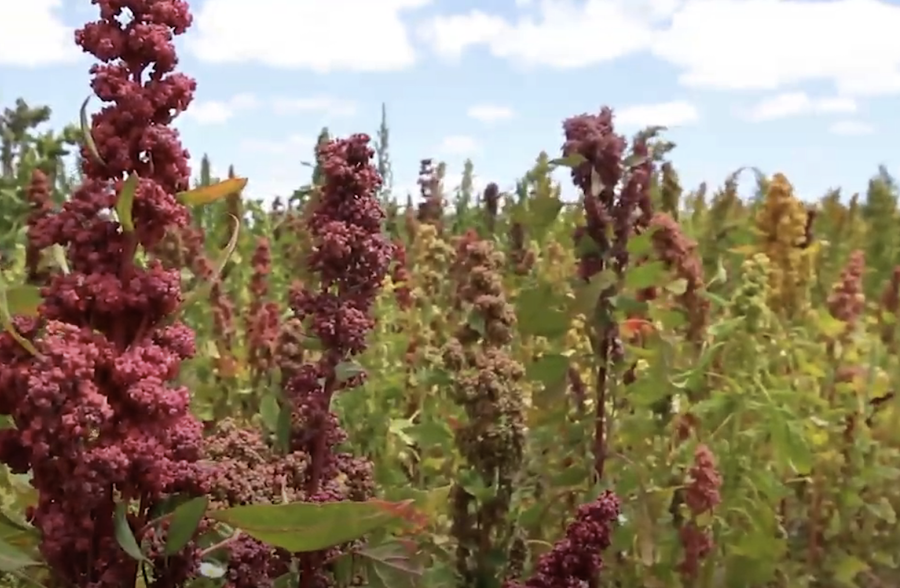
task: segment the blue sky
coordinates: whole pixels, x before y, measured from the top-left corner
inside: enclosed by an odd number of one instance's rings
[[[753,164],[768,173],[785,172],[804,198],[815,198],[834,185],[849,193],[863,188],[880,163],[900,176],[900,41],[900,3],[871,0],[275,0],[193,0],[194,27],[179,40],[183,71],[198,79],[195,104],[177,123],[195,160],[205,152],[220,171],[233,162],[239,174],[249,176],[251,196],[286,194],[309,177],[300,162],[311,158],[313,141],[324,124],[336,134],[376,131],[383,101],[388,108],[396,190],[414,189],[419,159],[429,157],[448,162],[450,187],[457,183],[464,159],[472,158],[479,183],[494,181],[509,189],[542,149],[556,155],[562,141],[561,120],[608,105],[616,109],[619,129],[628,136],[646,124],[670,125],[668,136],[679,145],[672,156],[688,188],[705,180],[716,186],[734,168]],[[72,43],[72,29],[98,13],[89,0],[0,0],[0,104],[8,105],[17,97],[53,107],[55,125],[73,121],[88,90],[88,60]]]

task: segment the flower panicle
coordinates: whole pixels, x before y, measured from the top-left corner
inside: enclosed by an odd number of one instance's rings
[[[29,246],[39,251],[56,244],[65,250],[70,272],[51,275],[42,289],[44,299],[37,319],[18,320],[23,335],[31,338],[38,355],[31,355],[6,334],[0,335],[0,363],[9,368],[0,382],[0,407],[18,426],[0,433],[0,459],[16,471],[30,470],[39,499],[30,516],[41,535],[40,551],[59,583],[76,588],[117,588],[134,585],[137,563],[119,548],[111,521],[118,500],[140,501],[134,530],[139,541],[147,540],[153,576],[171,586],[183,586],[197,570],[199,549],[191,542],[178,554],[162,558],[160,537],[141,534],[150,511],[172,494],[199,495],[207,490],[210,470],[200,462],[202,426],[190,413],[189,390],[174,383],[182,362],[195,354],[194,332],[173,316],[182,302],[179,272],[153,260],[141,267],[133,260],[138,246],[151,251],[167,232],[177,232],[190,216],[174,195],[188,187],[189,171],[187,156],[171,123],[191,102],[196,82],[175,70],[178,61],[173,39],[192,24],[188,4],[183,0],[95,1],[101,15],[75,32],[76,43],[100,61],[91,68],[91,87],[104,106],[92,118],[90,132],[96,152],[84,145],[81,160],[83,181],[60,210],[34,218],[29,228]],[[132,210],[135,231],[126,231],[104,211],[114,208],[125,179],[134,173],[139,177]]]

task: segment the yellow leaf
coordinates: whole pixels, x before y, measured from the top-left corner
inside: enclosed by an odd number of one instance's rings
[[[231,178],[211,185],[198,187],[188,191],[178,193],[177,198],[183,204],[190,206],[195,206],[208,204],[242,191],[248,183],[248,178]]]
[[[6,297],[7,305],[10,315],[15,316],[17,315],[31,317],[36,317],[38,314],[38,309],[42,301],[40,287],[29,285],[19,285],[11,287],[6,290]]]

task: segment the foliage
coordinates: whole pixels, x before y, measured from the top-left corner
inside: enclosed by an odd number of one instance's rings
[[[897,315],[900,310],[897,183],[880,168],[862,197],[830,192],[817,202],[801,201],[785,175],[739,169],[716,187],[683,188],[662,128],[647,129],[629,140],[616,133],[612,110],[567,119],[559,158],[542,152],[509,194],[492,184],[473,194],[474,162],[467,162],[461,186],[446,186],[443,163],[422,159],[419,203],[402,206],[392,191],[389,130],[385,108],[373,148],[364,134],[336,140],[323,128],[306,185],[266,202],[242,198],[246,177],[213,178],[205,156],[192,187],[166,127],[174,107],[154,122],[157,140],[147,159],[110,133],[122,97],[101,90],[102,110],[60,133],[39,130],[51,113],[20,100],[0,117],[0,256],[0,415],[0,575],[8,586],[286,586],[517,587],[681,586],[693,588],[891,586],[898,583],[896,510],[900,505]],[[171,10],[145,15],[164,39],[185,29],[186,4],[169,0]],[[582,197],[566,203],[550,172],[565,167]],[[78,37],[89,47],[110,27],[132,26],[108,19],[89,24]],[[746,200],[737,194],[738,175],[753,172],[758,191]],[[66,172],[68,149],[75,146],[79,174]],[[154,86],[134,82],[132,99],[149,96]],[[185,77],[171,87],[193,88]]]

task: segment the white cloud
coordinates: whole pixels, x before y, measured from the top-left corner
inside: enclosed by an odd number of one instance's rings
[[[485,123],[490,123],[499,121],[508,120],[514,117],[514,113],[511,108],[503,106],[487,104],[473,105],[468,109],[467,114],[469,117]]]
[[[746,118],[755,122],[766,121],[808,114],[851,114],[857,111],[857,104],[854,99],[847,97],[819,98],[814,99],[804,92],[788,92],[764,99],[744,114]]]
[[[565,0],[543,0],[539,5],[540,19],[524,16],[513,24],[501,17],[476,10],[460,15],[438,16],[421,26],[418,32],[421,39],[430,44],[436,53],[447,59],[458,59],[468,48],[481,45],[486,46],[494,57],[530,64],[546,65],[561,68],[573,68],[615,59],[649,46],[651,31],[643,23],[627,16],[619,0],[589,0],[580,8]]]
[[[302,154],[300,160],[304,159],[303,155],[309,154],[308,160],[314,157],[313,149],[316,144],[316,138],[310,136],[298,134],[294,134],[280,140],[254,139],[244,139],[240,144],[241,150],[254,153],[262,153],[271,155]]]
[[[74,42],[73,28],[65,25],[59,16],[62,6],[62,0],[29,0],[24,2],[14,1],[0,1],[0,66],[38,67],[61,63],[71,63],[78,60],[83,54]]]
[[[619,124],[625,126],[641,127],[656,126],[676,127],[693,123],[700,119],[697,109],[690,103],[685,101],[671,101],[663,103],[636,105],[623,108],[615,111],[615,121]]]
[[[407,68],[415,62],[415,52],[400,16],[402,12],[427,5],[431,0],[336,0],[328,3],[317,0],[257,0],[249,7],[245,0],[208,0],[196,11],[195,28],[187,43],[201,61],[215,63],[239,63],[254,62],[273,67],[307,69],[322,73],[338,70],[353,71],[393,71]]]
[[[480,145],[473,137],[464,135],[452,135],[443,139],[439,148],[441,152],[448,154],[463,155],[471,154],[480,150]]]
[[[205,101],[197,101],[191,104],[185,114],[188,117],[193,119],[200,124],[207,125],[223,124],[235,116],[238,112],[252,110],[259,106],[259,101],[253,94],[243,93],[224,101],[215,100]]]
[[[318,97],[292,99],[290,98],[277,98],[273,100],[272,106],[276,114],[288,114],[304,112],[317,112],[336,117],[348,117],[357,114],[357,107],[356,103],[351,101],[338,99],[326,96],[316,96]]]
[[[689,0],[675,15],[670,28],[657,37],[653,45],[653,54],[685,69],[680,79],[684,85],[722,89],[772,89],[790,84],[819,80],[832,81],[841,95],[868,95],[900,91],[900,43],[896,43],[896,32],[900,26],[900,6],[876,0],[838,0],[826,2],[812,2],[800,0]]]
[[[476,10],[464,14],[435,17],[420,28],[419,33],[438,55],[451,59],[459,58],[469,47],[484,46],[495,57],[525,64],[564,68],[584,67],[645,51],[682,69],[680,81],[685,86],[732,90],[755,89],[771,90],[792,84],[813,81],[833,82],[840,94],[854,96],[900,93],[900,43],[896,43],[896,31],[900,29],[900,4],[876,0],[832,0],[825,2],[802,0],[587,0],[577,3],[572,0],[541,0],[536,8],[521,8],[524,14],[513,20]]]
[[[829,128],[829,132],[833,134],[847,136],[857,136],[868,135],[874,133],[874,128],[869,124],[858,121],[847,120],[845,121],[838,121],[832,124]]]

